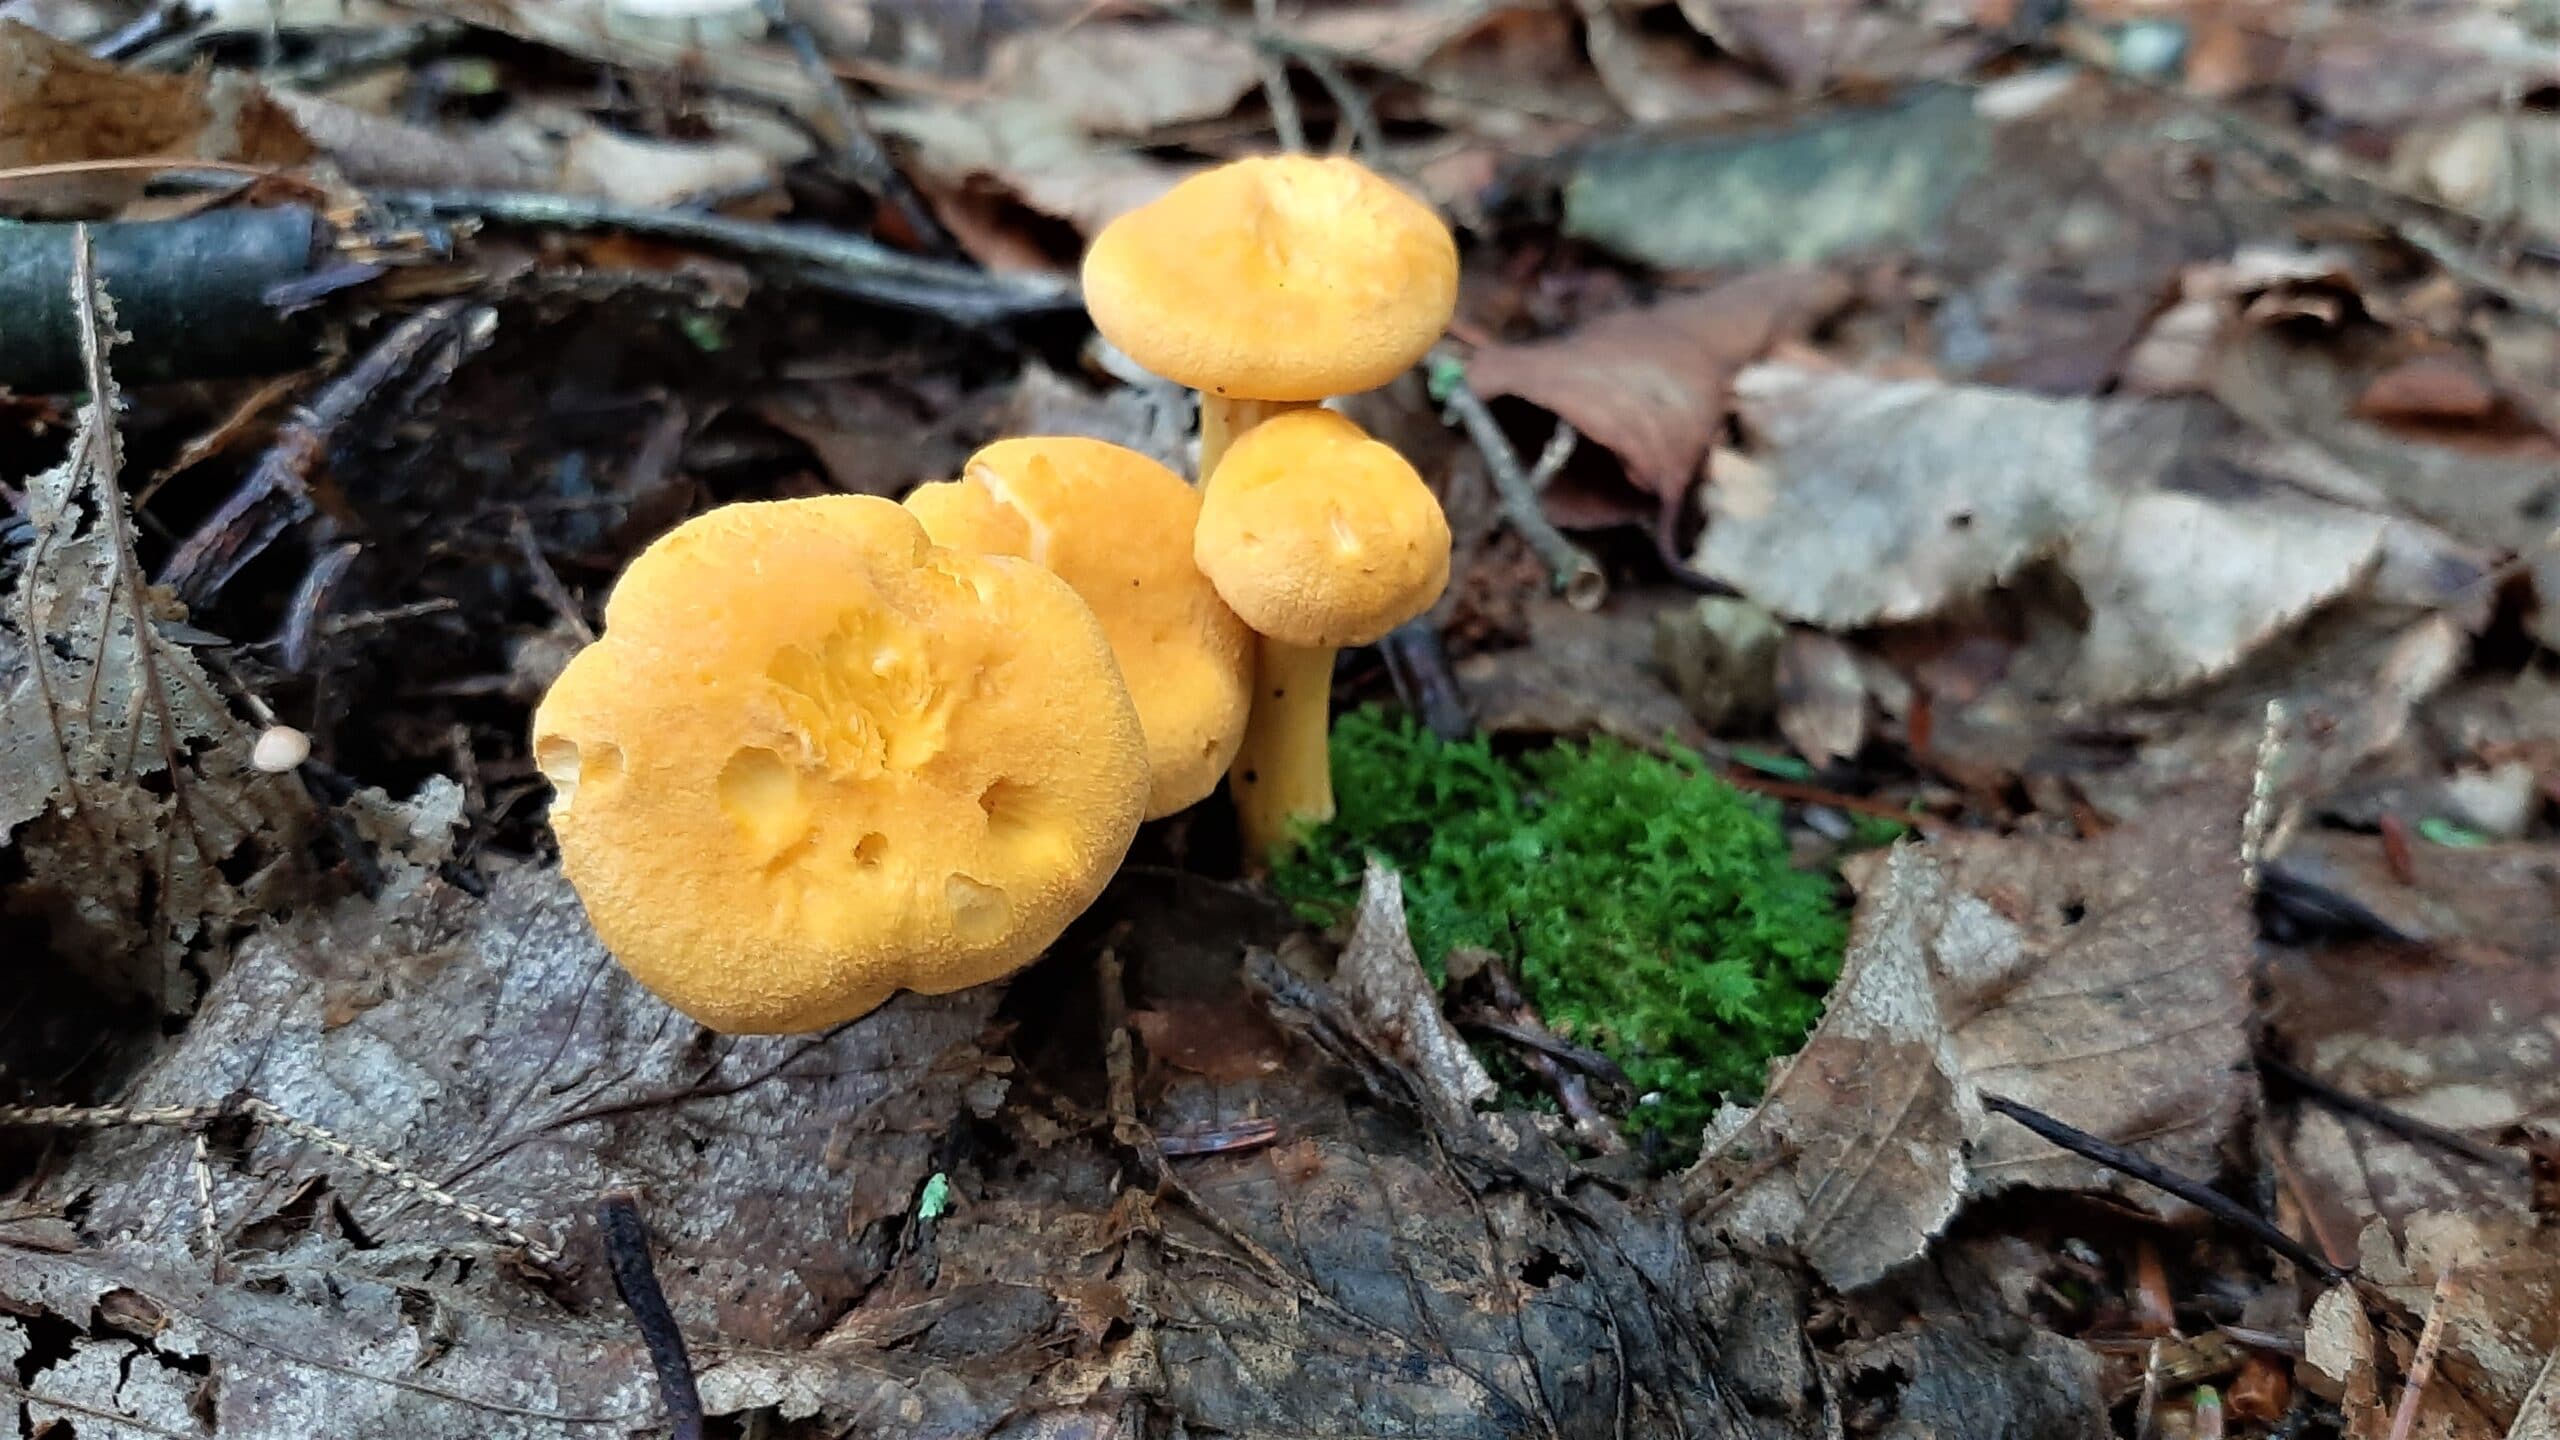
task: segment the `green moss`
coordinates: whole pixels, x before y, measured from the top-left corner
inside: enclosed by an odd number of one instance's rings
[[[1797,1048],[1840,965],[1846,930],[1828,878],[1794,869],[1774,805],[1716,779],[1694,755],[1653,756],[1610,741],[1558,746],[1512,761],[1496,757],[1485,741],[1442,742],[1403,718],[1363,710],[1340,719],[1332,742],[1339,815],[1275,873],[1275,885],[1310,921],[1339,921],[1358,894],[1364,855],[1374,852],[1402,873],[1414,946],[1436,978],[1450,948],[1477,946],[1505,956],[1550,1027],[1610,1054],[1651,1101],[1632,1112],[1630,1129],[1655,1128],[1675,1151],[1691,1149],[1719,1096],[1756,1094],[1768,1058]]]

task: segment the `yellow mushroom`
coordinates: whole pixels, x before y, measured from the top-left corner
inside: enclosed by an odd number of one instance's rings
[[[1129,686],[1147,742],[1152,778],[1147,819],[1169,815],[1206,798],[1226,771],[1241,740],[1251,698],[1252,636],[1192,560],[1193,536],[1200,509],[1200,493],[1158,462],[1122,446],[1082,437],[1033,437],[997,441],[968,460],[960,480],[919,486],[904,502],[938,545],[1030,559],[1068,582],[1097,615]]]
[[[1099,623],[1064,581],[1024,561],[937,548],[906,509],[879,497],[831,496],[716,508],[660,538],[631,564],[609,600],[604,637],[575,657],[535,712],[535,757],[556,791],[550,813],[565,868],[606,946],[643,985],[700,1023],[728,1032],[812,1031],[867,1013],[902,988],[938,994],[1000,978],[1036,958],[1093,901],[1128,849],[1147,799],[1147,758],[1137,716]]]
[[[1272,417],[1238,439],[1206,486],[1195,541],[1195,560],[1233,610],[1261,636],[1253,710],[1231,776],[1248,855],[1259,861],[1292,839],[1297,827],[1327,821],[1335,814],[1327,745],[1333,661],[1338,648],[1373,643],[1438,600],[1450,577],[1451,535],[1438,500],[1402,456],[1331,410],[1304,409]]]
[[[1275,154],[1236,161],[1191,176],[1154,201],[1116,217],[1095,236],[1081,266],[1086,307],[1100,333],[1147,370],[1201,391],[1201,477],[1207,480],[1232,442],[1268,415],[1384,385],[1414,364],[1440,336],[1454,311],[1459,264],[1453,235],[1430,207],[1349,158]]]

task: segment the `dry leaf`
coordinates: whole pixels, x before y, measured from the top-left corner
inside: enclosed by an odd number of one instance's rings
[[[958,190],[980,179],[996,181],[1036,212],[1067,221],[1088,236],[1110,220],[1161,195],[1187,173],[1184,169],[1125,150],[1098,145],[1067,117],[1042,104],[1005,97],[959,106],[875,106],[870,115],[879,129],[913,143],[919,170],[940,186]]]
[[[177,619],[142,575],[120,483],[121,447],[113,423],[119,399],[100,349],[113,315],[99,299],[97,325],[88,335],[97,397],[82,413],[69,458],[27,485],[27,513],[36,534],[0,617],[0,843],[13,841],[30,873],[17,892],[19,902],[50,920],[56,953],[97,957],[95,980],[180,1012],[195,998],[187,963],[232,924],[257,914],[298,855],[308,804],[294,779],[260,773],[250,761],[256,730],[239,720],[193,653],[161,628]]]
[[[290,165],[310,158],[311,146],[250,74],[227,70],[163,74],[126,69],[13,20],[0,21],[0,168],[151,156]],[[63,214],[91,211],[139,193],[147,172],[55,183],[40,191],[20,187],[11,196],[21,206],[39,197]]]
[[[1639,747],[1657,747],[1667,735],[1693,745],[1704,738],[1682,700],[1656,671],[1654,641],[1659,612],[1689,603],[1679,594],[1620,592],[1598,613],[1584,613],[1551,596],[1537,595],[1526,607],[1529,643],[1514,649],[1480,652],[1457,662],[1456,671],[1480,726],[1488,733],[1577,736],[1600,733]]]
[[[2057,559],[2089,614],[2067,685],[2080,698],[2107,701],[2167,694],[2228,672],[2253,650],[2374,573],[2392,522],[2270,483],[2288,460],[2202,402],[2052,400],[1999,389],[1877,379],[1770,364],[1749,369],[1736,386],[1745,422],[1765,448],[1747,467],[1718,458],[1697,565],[1785,615],[1836,628],[1921,618],[2011,581],[2036,560]],[[2417,573],[2438,573],[2421,530],[2405,530]]]
[[[2211,1174],[2254,1089],[2246,1072],[2250,920],[2236,850],[2242,785],[2198,787],[2091,841],[1966,836],[1897,848],[1869,871],[1845,968],[1818,1029],[1753,1112],[1728,1114],[1710,1134],[1708,1155],[1685,1178],[1693,1207],[1713,1206],[1716,1226],[1733,1235],[1791,1242],[1835,1286],[1862,1287],[1918,1253],[1965,1201],[2016,1187],[2110,1190],[2141,1206],[2171,1207],[2157,1192],[2058,1149],[1981,1107],[1986,1092],[2020,1101],[2183,1173]]]
[[[1463,1123],[1477,1104],[1493,1099],[1498,1087],[1440,1011],[1439,995],[1423,971],[1409,938],[1399,873],[1372,857],[1367,861],[1352,933],[1339,961],[1336,983],[1364,1024],[1413,1070],[1452,1123]]]
[[[1696,566],[1789,617],[1832,628],[1918,618],[2005,581],[2032,561],[2055,554],[2104,513],[2089,404],[1924,381],[1887,381],[1768,363],[1742,372],[1734,393],[1746,431],[1759,439],[1765,485],[1729,489],[1721,465],[1704,495],[1711,519],[1695,555]]]
[[[1792,267],[1749,275],[1705,291],[1607,315],[1567,335],[1526,344],[1483,346],[1467,362],[1468,382],[1483,397],[1516,396],[1551,411],[1618,456],[1631,482],[1671,503],[1686,496],[1725,420],[1735,373],[1782,337],[1799,333],[1847,300],[1850,288],[1840,277],[1824,271]]]
[[[991,86],[1016,101],[1040,106],[1089,133],[1141,137],[1167,126],[1224,116],[1261,81],[1254,49],[1245,39],[1202,24],[1096,20],[1060,30],[1021,32],[997,44],[991,63]]]

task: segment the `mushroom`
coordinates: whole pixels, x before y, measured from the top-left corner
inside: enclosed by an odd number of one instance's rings
[[[1272,414],[1386,384],[1416,362],[1439,337],[1454,311],[1458,268],[1454,237],[1435,211],[1350,158],[1275,154],[1232,162],[1189,177],[1152,202],[1119,215],[1096,235],[1082,263],[1082,283],[1088,311],[1101,334],[1145,369],[1201,391],[1200,474],[1205,483],[1235,439]]]
[[[613,589],[602,638],[576,655],[536,709],[535,759],[555,790],[550,816],[566,871],[604,943],[643,985],[701,1024],[732,1033],[804,1033],[866,1014],[901,989],[940,994],[1000,978],[1035,959],[1096,897],[1135,837],[1149,784],[1137,715],[1099,622],[1063,580],[1022,560],[937,548],[909,512],[881,497],[828,496],[724,506],[690,520],[647,547]]]
[[[1143,454],[1109,442],[1075,436],[1004,439],[981,450],[966,463],[961,480],[921,485],[904,502],[937,545],[1026,558],[1066,580],[1098,616],[1131,692],[1146,740],[1153,781],[1145,818],[1169,815],[1206,798],[1226,772],[1242,737],[1252,692],[1253,636],[1193,562],[1192,545],[1201,495],[1172,471]]]
[[[1269,418],[1236,441],[1206,485],[1195,541],[1195,560],[1233,610],[1261,636],[1253,710],[1230,777],[1249,854],[1259,860],[1295,839],[1298,826],[1332,819],[1334,807],[1327,742],[1333,660],[1338,648],[1372,643],[1433,604],[1447,585],[1452,537],[1437,499],[1404,457],[1333,411],[1305,408]]]

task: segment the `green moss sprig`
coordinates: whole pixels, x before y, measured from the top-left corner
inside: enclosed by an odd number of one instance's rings
[[[1551,1029],[1612,1056],[1648,1100],[1629,1117],[1630,1130],[1655,1129],[1674,1152],[1691,1151],[1720,1096],[1757,1094],[1769,1059],[1800,1046],[1840,965],[1847,930],[1828,878],[1793,868],[1775,805],[1721,781],[1693,754],[1652,755],[1612,741],[1560,745],[1513,760],[1496,756],[1486,741],[1442,742],[1407,719],[1365,710],[1340,719],[1332,741],[1339,815],[1275,872],[1274,884],[1312,922],[1338,922],[1357,898],[1365,855],[1375,853],[1401,871],[1414,947],[1436,979],[1451,948],[1477,946],[1503,956]]]

